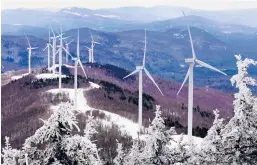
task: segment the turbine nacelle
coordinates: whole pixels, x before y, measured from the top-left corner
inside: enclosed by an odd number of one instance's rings
[[[144,68],[144,66],[136,66],[136,70],[143,70]]]
[[[194,63],[196,59],[194,58],[186,58],[185,61],[187,63]]]

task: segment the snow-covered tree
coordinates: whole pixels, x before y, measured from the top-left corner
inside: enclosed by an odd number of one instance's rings
[[[217,164],[220,162],[222,162],[224,154],[223,150],[224,146],[223,147],[221,142],[222,138],[221,131],[225,126],[225,123],[223,118],[219,118],[219,112],[218,110],[214,110],[215,119],[214,120],[213,125],[208,131],[208,133],[201,144],[200,148],[198,148],[195,150],[194,151],[195,158],[192,159],[195,165],[196,164]]]
[[[257,164],[257,121],[256,123],[257,115],[257,97],[253,96],[249,86],[256,86],[256,82],[253,78],[248,76],[247,68],[251,65],[257,65],[257,61],[245,58],[243,61],[240,55],[236,55],[238,71],[238,74],[234,75],[231,79],[232,85],[235,85],[239,91],[235,94],[234,107],[234,111],[235,115],[234,116],[225,127],[225,128],[221,130],[221,134],[223,135],[222,142],[225,147],[224,150],[225,155],[224,158],[227,162],[226,163],[243,164],[241,163],[250,164]]]
[[[157,105],[156,108],[155,117],[151,123],[148,129],[148,133],[145,140],[145,145],[142,152],[142,159],[145,165],[146,164],[169,164],[170,160],[169,159],[171,153],[168,145],[169,143],[172,139],[172,135],[175,135],[176,133],[175,129],[173,127],[167,130],[165,126],[163,118],[161,117],[161,113],[160,106]]]
[[[16,165],[16,158],[18,158],[19,152],[18,150],[14,149],[12,149],[12,148],[9,141],[9,137],[5,137],[5,146],[2,150],[2,157],[3,165]]]
[[[125,161],[124,165],[143,165],[144,163],[142,159],[142,147],[140,145],[140,141],[136,140],[135,141],[134,139],[133,144],[131,148],[127,154],[124,159],[124,163]]]
[[[70,103],[61,103],[58,109],[54,111],[48,120],[42,120],[44,125],[36,131],[34,135],[26,139],[24,144],[23,149],[28,155],[30,162],[38,161],[41,160],[43,164],[50,164],[57,160],[64,164],[70,164],[71,162],[67,155],[65,150],[63,149],[62,142],[65,138],[72,137],[71,132],[74,126],[79,130],[74,112]]]
[[[212,127],[209,129],[208,134],[204,139],[200,149],[195,153],[198,157],[194,164],[257,164],[257,121],[256,123],[257,115],[257,98],[253,96],[249,86],[256,86],[256,82],[253,78],[248,76],[247,68],[251,65],[257,65],[257,62],[253,60],[245,58],[243,61],[240,55],[236,55],[238,71],[238,73],[231,78],[231,83],[237,87],[239,91],[235,94],[234,107],[234,115],[229,122],[225,124],[223,119],[218,119],[219,116],[217,111],[214,111],[215,119]]]
[[[64,139],[63,144],[64,148],[66,151],[68,156],[71,158],[72,162],[73,162],[79,165],[101,165],[102,163],[98,154],[98,150],[96,145],[91,139],[93,134],[98,132],[95,129],[95,120],[93,120],[93,116],[89,114],[88,118],[84,132],[84,136],[77,135]]]
[[[100,159],[98,155],[98,150],[96,144],[91,141],[91,138],[94,133],[96,133],[94,121],[92,115],[89,115],[86,126],[83,136],[77,134],[73,135],[72,132],[75,127],[79,132],[80,130],[77,124],[77,120],[74,112],[70,103],[61,103],[58,109],[54,111],[48,120],[42,120],[44,124],[41,128],[38,129],[34,135],[26,139],[25,143],[23,147],[23,152],[28,154],[30,164],[59,164],[66,165],[64,164],[91,165],[98,165],[102,164]]]
[[[125,154],[121,143],[118,142],[118,140],[116,140],[117,142],[117,148],[116,153],[117,151],[117,156],[115,157],[113,162],[114,162],[115,165],[124,165],[124,162]]]

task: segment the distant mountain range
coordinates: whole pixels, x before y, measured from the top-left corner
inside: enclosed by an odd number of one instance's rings
[[[181,8],[185,11],[188,16],[190,15],[207,19],[207,22],[204,22],[206,26],[212,26],[212,29],[216,27],[217,21],[219,23],[216,28],[223,28],[225,32],[230,32],[231,29],[235,29],[238,27],[233,27],[240,25],[239,31],[252,29],[249,27],[257,27],[257,24],[253,16],[257,14],[257,9],[220,11],[208,11],[194,10],[186,8],[167,6],[157,6],[152,8],[134,7],[128,7],[109,9],[103,9],[93,10],[85,8],[66,8],[55,11],[40,10],[32,9],[14,9],[2,10],[2,24],[17,26],[22,26],[26,25],[47,28],[49,24],[56,27],[60,25],[66,30],[79,27],[88,27],[96,30],[113,31],[129,30],[140,27],[148,27],[148,23],[153,23],[152,25],[155,29],[159,23],[161,29],[165,28],[168,29],[172,27],[173,21],[169,22],[168,20],[181,17],[182,15]],[[193,21],[198,24],[198,19],[193,18]],[[165,22],[160,22],[156,25],[155,21],[167,21]],[[2,31],[2,34],[6,34],[6,31]],[[178,22],[175,24],[182,24],[184,23]],[[192,18],[187,18],[186,21]],[[180,22],[180,19],[176,20]],[[206,21],[206,20],[199,20],[202,21]],[[206,23],[211,23],[208,25]]]

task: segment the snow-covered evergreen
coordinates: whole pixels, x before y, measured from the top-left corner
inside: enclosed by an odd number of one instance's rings
[[[251,65],[257,65],[257,61],[245,58],[243,61],[240,55],[236,55],[238,71],[238,74],[234,75],[231,79],[232,85],[235,85],[239,91],[235,94],[234,107],[234,111],[235,115],[234,116],[225,127],[225,128],[221,130],[222,138],[222,142],[224,146],[224,158],[227,162],[226,163],[243,164],[241,163],[250,164],[257,164],[257,121],[256,123],[257,115],[257,111],[256,107],[257,101],[257,97],[253,96],[249,87],[250,86],[256,86],[256,82],[253,78],[248,76],[247,68]]]
[[[19,152],[18,150],[14,149],[12,149],[12,148],[9,141],[9,137],[5,137],[5,146],[2,150],[2,159],[3,165],[16,165],[16,158],[18,158]]]
[[[26,139],[23,149],[29,156],[30,161],[34,163],[40,161],[40,163],[47,164],[61,163],[62,164],[71,164],[75,163],[80,164],[101,164],[98,156],[98,152],[97,148],[95,144],[91,142],[90,138],[94,130],[92,123],[92,116],[89,117],[88,123],[85,129],[85,136],[76,135],[72,135],[72,131],[75,127],[80,132],[79,128],[77,125],[77,120],[71,104],[67,102],[68,103],[60,103],[58,110],[57,108],[47,121],[43,120],[44,124],[41,128],[38,129],[34,135]]]
[[[238,71],[238,73],[231,78],[232,85],[235,85],[238,91],[235,95],[234,106],[234,115],[229,122],[225,124],[223,119],[218,119],[218,115],[217,111],[214,111],[215,115],[215,119],[212,127],[209,129],[208,134],[203,141],[201,149],[195,153],[198,156],[198,160],[195,161],[195,164],[257,164],[257,121],[256,123],[257,115],[257,98],[253,96],[249,87],[250,86],[256,86],[256,82],[253,78],[248,76],[247,68],[251,65],[257,65],[257,62],[253,60],[245,58],[243,61],[240,55],[236,55]]]

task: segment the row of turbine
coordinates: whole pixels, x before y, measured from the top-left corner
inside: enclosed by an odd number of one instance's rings
[[[56,49],[58,48],[57,43],[57,39],[59,39],[60,41],[60,45],[64,45],[61,42],[65,41],[65,48],[63,46],[63,50],[64,48],[66,53],[66,59],[65,57],[66,65],[68,65],[68,61],[69,43],[70,45],[73,41],[67,42],[65,39],[70,38],[68,37],[62,38],[62,41],[61,39],[62,33],[60,34],[57,30],[58,35],[55,35],[55,34],[51,26],[50,25],[48,42],[46,45],[46,46],[43,51],[48,50],[48,56],[47,60],[48,62],[47,66],[48,70],[53,72],[53,74],[55,74],[57,65],[56,64],[56,56],[60,49]],[[88,49],[88,55],[89,63],[95,63],[94,56],[94,50],[95,44],[101,44],[98,42],[94,41],[93,35],[92,34],[90,30],[91,40],[91,47],[84,46]],[[37,49],[39,47],[31,47],[28,37],[26,35],[26,37],[28,44],[29,47],[27,48],[28,50],[28,72],[31,73],[31,59],[32,51],[33,49]],[[62,65],[62,57],[61,55],[61,60],[59,56],[59,65]],[[51,64],[51,49],[52,47],[52,67]],[[50,36],[50,29],[52,30],[53,36]],[[52,43],[51,41],[52,39]]]

